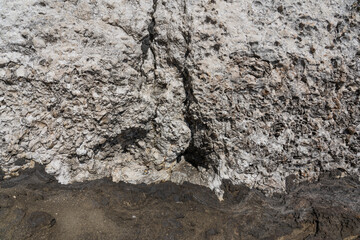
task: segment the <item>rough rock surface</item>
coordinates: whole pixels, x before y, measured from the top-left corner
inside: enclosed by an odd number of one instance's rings
[[[321,172],[332,169],[343,169],[344,174],[359,174],[360,144],[360,120],[359,1],[351,0],[299,1],[205,0],[144,1],[134,0],[0,0],[0,153],[1,177],[6,178],[17,174],[18,170],[34,166],[35,162],[46,165],[46,171],[55,176],[61,184],[110,177],[116,182],[147,183],[169,180],[180,182],[185,180],[211,187],[219,192],[222,179],[229,179],[236,184],[242,183],[270,191],[284,191],[287,178],[296,181],[317,178]],[[197,175],[186,162],[197,168]]]
[[[272,197],[267,197],[258,190],[230,184],[228,180],[223,182],[224,201],[220,202],[209,188],[187,183],[179,185],[169,182],[149,185],[141,184],[135,185],[123,183],[114,183],[105,179],[67,185],[62,185],[53,180],[52,176],[46,174],[42,168],[35,167],[17,177],[0,182],[0,238],[4,240],[31,239],[77,239],[81,240],[96,239],[170,239],[206,239],[219,240],[238,239],[316,240],[320,239],[335,240],[341,239],[352,240],[360,239],[360,182],[349,177],[338,179],[340,171],[335,171],[322,175],[317,183],[304,182],[297,186],[288,185],[288,194],[276,194]]]

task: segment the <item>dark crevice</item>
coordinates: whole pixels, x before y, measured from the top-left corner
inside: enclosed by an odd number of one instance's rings
[[[151,13],[151,21],[149,25],[148,26],[148,34],[144,37],[141,40],[141,47],[142,55],[140,60],[141,64],[140,65],[140,69],[141,75],[145,77],[148,81],[148,77],[146,73],[144,72],[143,67],[144,62],[148,55],[149,50],[150,50],[154,58],[154,65],[153,67],[155,72],[157,68],[156,56],[154,46],[153,47],[155,36],[156,38],[155,28],[156,22],[155,18],[155,14],[157,7],[157,0],[153,0],[153,10]],[[156,81],[156,74],[154,74],[155,79]]]
[[[168,59],[168,64],[171,66],[175,66],[180,74],[182,79],[186,97],[184,102],[185,108],[184,115],[184,119],[191,131],[191,137],[189,145],[185,151],[180,155],[178,157],[178,161],[183,157],[190,164],[197,168],[202,167],[207,169],[212,168],[217,173],[216,165],[208,158],[214,151],[209,136],[210,130],[200,113],[193,109],[200,106],[194,94],[193,81],[188,67],[187,66],[187,61],[191,56],[191,36],[190,31],[183,31],[182,34],[186,44],[186,49],[184,59],[184,63],[179,62],[176,58]],[[186,0],[184,3],[184,13],[186,17],[187,11]]]
[[[191,104],[198,104],[198,102],[194,95],[192,81],[191,77],[187,68],[182,71],[182,77],[186,96],[185,105],[185,109],[184,118],[191,131],[191,139],[188,148],[184,151],[183,155],[186,161],[193,165],[195,168],[202,167],[208,169],[210,166],[210,162],[208,161],[208,157],[212,150],[211,144],[209,140],[205,135],[206,132],[210,132],[208,126],[202,122],[202,120],[198,117],[195,116],[199,115],[191,109]]]
[[[140,60],[140,65],[139,70],[141,74],[141,76],[145,77],[146,81],[148,81],[148,76],[145,72],[143,68],[144,62],[148,55],[148,51],[150,47],[150,39],[149,35],[147,35],[142,39],[141,40],[141,46],[142,54],[139,60]]]
[[[153,55],[154,59],[154,70],[155,74],[154,75],[156,81],[157,58],[155,51],[156,53],[154,46],[154,41],[156,36],[155,25],[156,27],[156,22],[155,15],[157,8],[157,0],[153,0],[153,11],[151,14],[151,21],[148,27],[149,37],[149,48]]]
[[[194,94],[193,81],[187,63],[191,56],[191,33],[189,29],[181,32],[186,44],[184,59],[181,61],[175,58],[168,58],[167,61],[168,65],[176,68],[181,76],[182,79],[186,97],[184,103],[185,107],[184,114],[184,119],[191,131],[191,139],[188,148],[183,153],[178,156],[177,160],[180,161],[181,157],[183,156],[187,162],[188,162],[196,168],[203,167],[207,169],[212,168],[217,173],[217,166],[210,160],[209,156],[214,153],[214,149],[211,138],[212,134],[210,129],[207,125],[205,120],[195,108],[199,107],[199,103]],[[151,14],[151,22],[148,27],[148,35],[142,39],[142,44],[143,58],[146,57],[150,50],[154,57],[154,72],[157,68],[157,58],[155,44],[164,45],[163,43],[156,39],[157,35],[156,30],[156,20],[155,15],[158,2],[157,0],[153,0],[153,11]],[[185,17],[187,15],[187,10],[186,1],[184,1],[183,9]],[[156,73],[155,75],[155,82],[156,80]]]

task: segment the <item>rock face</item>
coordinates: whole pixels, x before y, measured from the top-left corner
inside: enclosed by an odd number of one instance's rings
[[[46,165],[46,170],[64,184],[110,176],[116,181],[135,183],[148,183],[170,180],[178,182],[189,181],[209,186],[219,192],[222,179],[230,179],[233,184],[243,183],[269,191],[285,191],[285,182],[317,178],[322,171],[341,168],[344,174],[359,174],[360,144],[360,78],[359,41],[360,25],[359,2],[354,0],[300,1],[200,0],[148,1],[126,0],[64,0],[60,1],[40,0],[0,0],[0,151],[1,175],[6,178],[17,174],[17,170],[30,167],[36,162]],[[197,168],[195,172],[187,163]]]

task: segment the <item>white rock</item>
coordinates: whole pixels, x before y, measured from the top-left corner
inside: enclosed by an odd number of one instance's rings
[[[26,68],[24,66],[20,66],[16,71],[16,76],[19,77],[27,77],[28,73]]]
[[[258,1],[249,0],[237,1],[172,1],[158,0],[156,5],[153,1],[98,1],[94,4],[83,0],[76,8],[72,1],[48,1],[43,15],[33,13],[33,1],[1,1],[0,14],[0,101],[0,139],[6,139],[0,146],[0,167],[14,170],[11,163],[17,160],[15,156],[25,156],[29,159],[46,165],[46,171],[54,175],[62,184],[110,176],[117,182],[147,183],[171,180],[179,183],[189,181],[210,187],[221,196],[221,179],[230,179],[234,184],[242,183],[269,191],[283,191],[286,177],[294,173],[299,180],[318,178],[320,169],[344,168],[349,173],[358,174],[358,144],[354,136],[359,133],[358,83],[359,73],[359,14],[353,6],[354,0],[312,1],[304,1],[299,5],[290,0]],[[179,158],[184,158],[198,167],[180,167]]]
[[[38,37],[34,37],[32,41],[35,48],[44,48],[46,47],[46,43],[45,42],[43,39]]]

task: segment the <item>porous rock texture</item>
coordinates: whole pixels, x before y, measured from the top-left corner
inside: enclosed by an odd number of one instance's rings
[[[221,179],[228,179],[235,184],[241,183],[269,191],[285,191],[285,182],[316,179],[322,171],[341,168],[344,174],[359,175],[360,143],[360,63],[359,59],[360,3],[355,0],[296,1],[210,0],[149,0],[0,0],[0,158],[3,178],[17,175],[17,170],[32,167],[36,162],[46,165],[46,170],[64,184],[112,176],[113,182],[148,183],[170,180],[177,182],[187,181],[208,186],[220,193]]]

